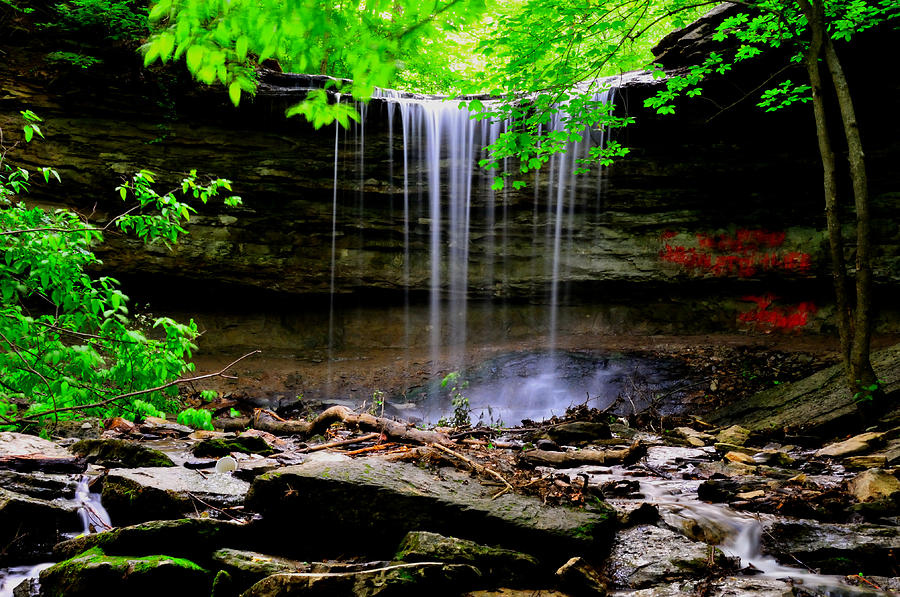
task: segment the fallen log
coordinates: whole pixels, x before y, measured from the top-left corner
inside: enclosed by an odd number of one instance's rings
[[[314,435],[323,433],[332,423],[339,422],[351,428],[382,433],[389,440],[400,443],[433,444],[449,444],[450,440],[446,434],[419,429],[411,425],[365,413],[356,413],[343,406],[334,406],[325,410],[312,421],[282,420],[273,414],[261,409],[255,411],[250,421],[253,428],[279,435]]]
[[[549,466],[559,468],[575,467],[585,465],[605,465],[632,464],[638,460],[646,454],[646,447],[638,441],[627,447],[619,449],[609,449],[605,450],[587,449],[564,452],[551,451],[535,449],[524,452],[519,456],[520,460],[534,466]]]

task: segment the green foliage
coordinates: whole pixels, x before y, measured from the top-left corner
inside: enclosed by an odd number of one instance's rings
[[[190,359],[198,329],[193,322],[182,324],[165,317],[154,319],[147,330],[130,319],[127,297],[112,277],[93,278],[87,271],[100,264],[91,247],[102,240],[103,231],[114,228],[135,234],[148,242],[175,242],[194,209],[171,193],[158,194],[152,187],[153,174],[143,170],[119,187],[119,195],[131,208],[98,228],[70,210],[30,207],[21,199],[35,180],[47,183],[59,177],[55,170],[46,166],[30,170],[9,161],[9,146],[0,151],[0,329],[0,425],[10,428],[87,416],[131,416],[176,411],[178,407],[176,379],[193,368]],[[198,196],[203,202],[230,188],[230,182],[221,179],[202,184],[193,172],[182,181],[181,194]],[[43,136],[39,118],[30,111],[23,111],[22,142]],[[233,204],[240,199],[232,196],[226,201]]]
[[[220,83],[227,88],[231,100],[237,106],[243,93],[253,93],[255,89],[253,67],[272,57],[289,70],[300,72],[323,72],[340,77],[350,77],[352,81],[334,79],[334,91],[362,100],[370,99],[376,86],[389,85],[404,60],[421,60],[424,48],[444,33],[460,29],[481,14],[485,0],[378,0],[362,3],[324,3],[307,0],[284,2],[277,0],[231,0],[227,2],[209,2],[205,0],[161,0],[153,5],[149,17],[156,29],[144,49],[145,64],[184,59],[188,68],[197,80],[206,84]],[[315,93],[290,110],[290,114],[303,115],[318,128],[338,120],[346,125],[354,108],[330,100],[325,93]]]
[[[856,384],[859,389],[853,396],[853,400],[858,403],[865,402],[872,402],[877,395],[882,391],[882,387],[884,384],[884,380],[878,380],[868,385],[863,384],[860,380],[856,380]]]
[[[373,392],[372,403],[368,410],[368,412],[374,416],[383,416],[384,413],[386,392],[376,388]]]
[[[56,51],[46,55],[45,58],[49,63],[68,63],[83,69],[87,69],[102,62],[101,59],[91,56],[78,53],[62,51]]]
[[[207,410],[200,409],[188,408],[179,413],[177,417],[177,422],[183,425],[187,425],[196,429],[210,430],[214,430],[211,413]]]
[[[209,401],[217,398],[218,394],[215,390],[203,390],[199,393],[201,399]]]
[[[449,388],[449,393],[453,410],[453,416],[451,420],[447,421],[439,421],[439,424],[445,423],[457,428],[462,427],[466,427],[471,425],[471,409],[469,401],[467,397],[463,395],[462,390],[468,387],[468,382],[461,379],[459,371],[453,371],[445,376],[441,382],[441,388]]]
[[[148,11],[146,3],[136,0],[68,0],[54,5],[54,19],[40,25],[46,28],[84,38],[93,37],[114,42],[135,42],[145,37],[148,33]]]
[[[138,420],[150,416],[160,418],[166,418],[166,413],[159,410],[152,404],[140,399],[135,399],[131,404],[131,408],[132,412],[128,412],[124,413],[123,418],[132,421]]]

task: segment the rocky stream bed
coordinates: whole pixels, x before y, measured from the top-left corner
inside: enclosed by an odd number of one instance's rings
[[[900,593],[900,422],[895,408],[868,415],[863,425],[828,392],[835,375],[828,371],[751,397],[701,416],[624,417],[583,406],[542,424],[513,428],[425,429],[335,405],[310,420],[286,420],[259,408],[244,419],[217,419],[221,431],[198,431],[153,417],[137,425],[120,419],[80,421],[58,427],[53,441],[16,433],[0,433],[0,584],[1,596],[158,595],[270,596],[291,595],[631,595],[635,597],[757,595],[887,595]],[[900,378],[900,348],[880,352],[875,361],[889,400],[895,399]],[[799,408],[810,423],[771,424],[777,411],[788,422]]]

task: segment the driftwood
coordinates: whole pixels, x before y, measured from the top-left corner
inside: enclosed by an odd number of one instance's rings
[[[639,442],[635,442],[626,448],[601,450],[588,449],[566,452],[549,451],[536,449],[524,452],[520,457],[526,463],[537,466],[548,466],[560,468],[587,465],[605,465],[632,464],[646,454],[646,447]]]
[[[250,421],[252,427],[278,435],[314,435],[323,433],[332,423],[340,422],[351,428],[383,433],[387,439],[401,443],[433,444],[431,443],[448,444],[450,440],[446,434],[418,429],[412,426],[389,419],[365,413],[358,414],[343,406],[334,406],[325,410],[312,421],[286,420],[281,419],[272,413],[261,409],[255,411]]]
[[[304,453],[314,452],[333,448],[351,445],[379,438],[382,434],[375,432],[352,438],[318,445],[299,450],[299,452]]]
[[[12,455],[0,457],[0,469],[14,470],[21,472],[37,472],[60,474],[83,473],[87,467],[87,460],[77,457],[52,457],[40,454],[29,454],[25,455]]]

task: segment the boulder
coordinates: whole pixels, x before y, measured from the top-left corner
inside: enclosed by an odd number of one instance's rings
[[[266,456],[276,453],[274,449],[269,445],[263,437],[251,435],[227,438],[211,438],[205,439],[194,445],[192,452],[194,456],[200,458],[219,457],[228,455],[233,452],[258,454]]]
[[[176,464],[163,452],[143,446],[135,442],[118,439],[86,439],[78,442],[70,447],[71,452],[85,459],[91,463],[108,468],[172,467]]]
[[[871,469],[861,473],[852,479],[848,484],[848,490],[859,502],[863,502],[880,499],[889,498],[894,494],[900,492],[900,481],[895,475],[880,469]]]
[[[603,597],[607,592],[606,584],[601,575],[594,567],[581,556],[572,558],[557,570],[556,574],[559,584],[572,594],[577,595]]]
[[[82,528],[82,524],[76,506],[70,503],[45,500],[24,495],[0,488],[0,555],[0,564],[6,559],[46,551],[61,538],[62,533],[74,532]]]
[[[69,474],[60,474],[37,472],[24,472],[9,470],[0,470],[0,487],[12,492],[40,499],[50,500],[63,496],[70,496],[74,494],[77,483],[76,478]]]
[[[743,446],[750,437],[751,431],[748,429],[739,425],[734,425],[722,430],[716,435],[716,439],[719,443],[732,444],[740,446]]]
[[[815,453],[816,457],[841,458],[869,451],[881,444],[885,433],[877,432],[866,432],[842,441],[829,444]]]
[[[726,565],[727,559],[721,551],[705,544],[691,541],[681,535],[670,530],[648,525],[640,525],[621,531],[617,535],[605,565],[604,570],[611,583],[618,588],[627,589],[637,589],[670,582],[679,579],[692,578],[707,571],[711,563]]]
[[[533,584],[538,575],[539,564],[535,558],[527,554],[502,548],[483,545],[468,540],[443,536],[436,533],[421,531],[407,533],[398,549],[395,560],[409,562],[436,561],[470,565],[478,569],[486,580],[497,585],[514,587]]]
[[[100,548],[95,547],[79,555],[50,567],[40,573],[41,593],[42,597],[94,597],[98,595],[127,595],[131,597],[155,597],[161,594],[204,595],[210,593],[211,577],[207,571],[190,561],[165,555],[157,555],[141,557],[106,556]]]
[[[281,597],[285,595],[332,597],[338,595],[351,595],[355,597],[367,597],[379,595],[414,595],[455,596],[475,586],[479,579],[478,571],[470,566],[435,562],[396,564],[370,570],[338,573],[285,573],[268,576],[243,593],[242,597]]]
[[[611,432],[608,424],[585,421],[576,421],[555,425],[546,431],[546,437],[560,445],[569,445],[576,446],[589,444],[597,440],[611,439]]]
[[[79,536],[56,544],[53,548],[54,555],[65,560],[95,547],[100,547],[105,554],[118,555],[156,553],[163,552],[197,561],[208,559],[215,549],[221,545],[244,546],[253,544],[255,535],[252,525],[209,519],[187,519],[154,521],[132,526],[116,528],[98,533]]]
[[[673,430],[676,436],[683,438],[692,446],[697,447],[702,447],[715,442],[716,438],[708,433],[697,431],[689,427],[678,427]]]
[[[753,466],[757,464],[753,456],[742,452],[729,452],[724,455],[724,459],[730,462],[735,463],[748,465]]]
[[[837,574],[892,575],[897,566],[900,552],[900,527],[869,524],[836,524],[807,520],[776,521],[766,524],[762,539],[764,550],[774,555],[785,564],[794,565],[798,559],[811,568],[819,569],[823,574]]]
[[[300,562],[252,551],[240,550],[229,548],[217,549],[213,554],[214,565],[228,574],[228,583],[237,589],[231,593],[239,593],[266,577],[274,574],[303,571],[308,573],[310,566]],[[222,584],[224,580],[219,579],[218,584]]]
[[[154,520],[180,518],[189,513],[205,509],[209,505],[219,508],[225,508],[240,505],[250,487],[249,483],[236,478],[228,473],[205,473],[180,467],[146,467],[133,469],[117,469],[110,472],[104,480],[102,492],[103,503],[114,524],[125,525]]]
[[[594,512],[563,507],[548,507],[536,498],[508,493],[492,499],[498,488],[482,486],[473,476],[451,469],[428,471],[415,466],[371,457],[363,460],[312,459],[301,465],[287,467],[256,477],[247,498],[246,507],[263,515],[263,523],[277,530],[277,535],[286,539],[297,533],[314,537],[321,543],[334,542],[333,547],[343,549],[343,534],[363,535],[380,540],[366,542],[372,554],[388,555],[409,531],[429,531],[485,543],[499,543],[504,547],[549,557],[556,561],[607,545],[615,519],[614,511],[601,503]],[[300,512],[316,513],[309,517],[297,517]],[[295,541],[285,548],[299,548]]]

